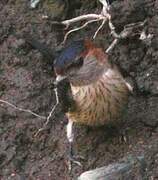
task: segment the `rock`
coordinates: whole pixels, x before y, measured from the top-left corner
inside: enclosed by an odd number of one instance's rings
[[[133,156],[129,156],[117,163],[113,163],[107,166],[101,167],[102,168],[97,168],[93,170],[87,171],[81,174],[78,180],[128,180],[135,180],[133,179],[140,180],[145,179],[145,174],[146,164],[144,158],[144,156],[135,157]]]

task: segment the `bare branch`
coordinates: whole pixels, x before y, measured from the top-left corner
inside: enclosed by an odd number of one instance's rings
[[[133,36],[137,34],[141,34],[143,26],[145,25],[146,21],[146,20],[142,22],[133,23],[125,25],[123,31],[119,34],[116,33],[115,28],[111,21],[111,18],[109,21],[109,27],[111,31],[111,35],[112,34],[114,38],[121,39],[123,39],[129,37],[131,35]]]
[[[40,1],[41,0],[31,0],[30,5],[30,7],[34,9],[35,7],[36,9],[36,7]]]
[[[56,103],[53,107],[46,119],[46,121],[43,126],[42,128],[38,129],[39,130],[35,133],[34,137],[37,137],[39,133],[47,129],[47,125],[49,124],[50,120],[50,119],[55,111],[55,110],[57,107],[59,103],[59,100],[57,88],[54,88],[55,95],[56,101]]]
[[[122,32],[118,34],[115,30],[115,26],[113,24],[111,20],[111,15],[109,11],[110,7],[106,0],[97,0],[103,5],[102,10],[100,14],[91,14],[83,15],[67,20],[61,22],[61,24],[65,25],[67,27],[72,24],[80,21],[87,20],[89,21],[85,23],[81,26],[73,29],[67,32],[64,37],[62,44],[67,40],[69,34],[71,34],[71,33],[79,30],[84,28],[89,24],[96,21],[102,20],[102,23],[96,31],[93,37],[93,39],[95,39],[98,33],[104,25],[107,20],[108,22],[109,28],[111,31],[111,33],[114,38],[114,39],[110,46],[107,48],[106,53],[107,53],[113,49],[116,45],[117,44],[119,39],[124,39],[130,36],[134,36],[134,35],[138,34],[142,37],[140,38],[141,40],[143,36],[144,37],[142,33],[143,29],[144,24],[145,26],[146,21],[135,23],[129,24],[125,26]],[[147,36],[146,34],[146,39],[149,39],[146,42],[150,43],[151,39],[153,36],[154,35]]]
[[[107,0],[99,0],[100,2],[100,4],[101,2],[103,6],[101,14],[105,16],[109,15],[108,10],[109,12],[110,7],[110,5],[109,7],[106,1]]]
[[[143,28],[144,24],[145,26],[146,20],[142,22],[140,22],[128,24],[126,26],[125,25],[123,30],[120,34],[116,33],[115,28],[111,21],[111,19],[109,19],[109,27],[111,31],[111,33],[115,39],[113,41],[106,51],[106,53],[109,53],[116,45],[120,39],[124,39],[128,37],[133,36],[137,34],[141,35],[140,36],[142,35]],[[146,40],[148,37],[150,36],[146,36]],[[140,29],[141,27],[141,31]]]
[[[67,39],[68,35],[71,34],[71,33],[79,30],[82,29],[88,25],[89,24],[100,20],[102,19],[94,19],[96,20],[91,20],[85,23],[81,26],[76,28],[69,31],[65,34],[64,39],[62,43],[63,45]]]
[[[100,20],[105,18],[103,15],[99,14],[89,14],[85,15],[82,15],[71,19],[62,21],[61,24],[68,26],[71,24],[72,24],[79,21],[88,20],[94,20],[95,19]]]
[[[28,109],[25,109],[18,107],[11,103],[7,101],[0,99],[0,102],[6,104],[19,111],[21,111],[29,113],[37,117],[42,119],[46,119],[46,121],[43,126],[43,127],[38,130],[35,135],[35,137],[42,131],[46,130],[48,128],[46,127],[50,121],[50,119],[54,113],[56,108],[57,108],[57,107],[59,103],[58,93],[57,88],[54,88],[55,96],[56,100],[56,104],[55,104],[50,112],[47,117],[39,115],[36,113],[35,113]]]
[[[55,93],[56,103],[53,107],[47,118],[47,121],[50,119],[58,104],[59,104],[59,101],[57,89],[56,87],[54,90]]]
[[[118,42],[118,39],[114,39],[110,46],[109,46],[105,52],[108,54],[115,46]]]
[[[108,7],[107,1],[105,0],[99,0],[100,3],[102,3],[103,7]]]
[[[32,110],[26,109],[25,109],[18,107],[11,103],[7,101],[3,100],[0,99],[0,102],[8,105],[9,106],[10,106],[15,109],[19,111],[21,111],[29,113],[37,117],[42,119],[46,119],[46,117],[44,116],[38,115],[37,113],[30,111]]]
[[[93,37],[93,39],[95,39],[98,33],[103,27],[107,19],[104,19],[102,22],[102,23],[99,27],[95,33]]]

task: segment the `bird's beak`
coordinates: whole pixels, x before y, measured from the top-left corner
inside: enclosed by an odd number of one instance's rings
[[[56,80],[56,82],[59,82],[67,78],[66,77],[66,76],[57,75]]]

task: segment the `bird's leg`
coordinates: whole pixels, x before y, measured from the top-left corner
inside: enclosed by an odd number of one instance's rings
[[[69,144],[68,154],[69,162],[69,171],[71,171],[72,163],[76,164],[80,166],[82,166],[82,164],[78,161],[76,160],[79,158],[74,156],[73,147],[74,134],[73,131],[73,122],[70,120],[69,119],[67,126],[67,130],[66,128],[67,132],[67,136]]]

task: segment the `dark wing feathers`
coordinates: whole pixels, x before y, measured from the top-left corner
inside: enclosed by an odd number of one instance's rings
[[[61,107],[62,112],[66,113],[70,111],[73,111],[75,108],[75,102],[73,98],[72,91],[71,93],[70,81],[69,83],[68,79],[63,79],[65,80],[60,81],[57,85],[58,96]]]

